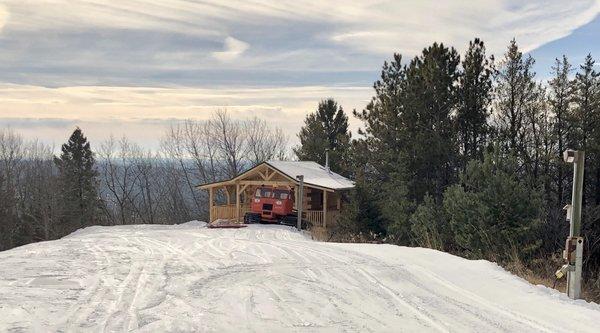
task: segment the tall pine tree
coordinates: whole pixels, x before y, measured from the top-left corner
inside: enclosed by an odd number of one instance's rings
[[[93,225],[98,222],[98,215],[100,204],[98,192],[98,187],[97,172],[94,167],[95,163],[94,157],[87,139],[79,128],[76,128],[70,137],[67,143],[62,145],[60,158],[55,158],[55,163],[59,171],[61,194],[61,207],[63,228],[65,232],[69,232],[85,226]]]
[[[415,203],[421,202],[427,193],[431,194],[436,200],[440,200],[444,189],[456,179],[457,148],[452,113],[456,107],[459,57],[454,48],[448,48],[441,44],[435,43],[423,50],[422,54],[412,59],[408,65],[403,65],[401,55],[395,55],[392,63],[385,63],[380,80],[375,83],[376,95],[366,109],[354,114],[364,122],[365,126],[359,147],[363,148],[359,156],[365,163],[356,163],[365,174],[364,181],[370,183],[363,188],[372,188],[372,197],[377,198],[386,228],[401,244],[408,244],[410,240],[410,225],[409,218]]]
[[[527,123],[527,112],[537,100],[536,94],[538,86],[535,81],[535,73],[532,68],[535,62],[531,56],[524,57],[514,38],[510,43],[502,61],[496,78],[497,84],[496,90],[495,121],[495,125],[499,142],[504,150],[517,158],[520,165],[527,159],[527,136],[528,132]]]
[[[300,160],[309,160],[314,161],[320,164],[325,164],[326,151],[329,151],[329,160],[330,168],[335,172],[346,174],[348,170],[350,142],[351,136],[348,126],[348,117],[335,100],[330,98],[320,102],[317,108],[316,112],[310,114],[306,117],[304,126],[302,127],[298,136],[300,140],[300,146],[294,149],[295,153]]]
[[[600,74],[594,68],[596,63],[590,54],[585,59],[574,79],[574,123],[576,140],[573,148],[585,150],[585,159],[584,190],[583,201],[584,207],[582,229],[582,234],[586,235],[586,239],[600,239],[600,183]],[[587,257],[584,261],[588,271],[593,271],[593,267],[600,267],[600,242],[587,242],[584,251]]]
[[[571,106],[572,106],[572,83],[569,77],[571,71],[571,67],[565,55],[560,59],[556,59],[552,69],[554,76],[549,82],[550,92],[549,102],[553,112],[553,134],[557,144],[556,145],[557,150],[555,154],[560,157],[562,152],[568,148],[572,148],[572,133],[571,125],[573,121]],[[557,203],[561,206],[564,202],[564,194],[569,182],[566,176],[567,172],[567,166],[563,163],[558,162],[556,166],[557,170],[555,179],[557,198]]]
[[[456,180],[457,147],[452,114],[457,105],[457,85],[459,74],[459,56],[454,48],[448,48],[441,44],[435,43],[423,50],[422,55],[413,59],[406,69],[406,91],[404,104],[405,108],[401,115],[401,121],[408,135],[402,145],[407,164],[409,191],[414,201],[421,202],[427,193],[439,199],[446,187]]]
[[[482,159],[485,146],[489,136],[490,129],[488,125],[488,118],[490,114],[490,106],[492,95],[493,58],[487,58],[484,42],[477,38],[469,43],[469,47],[462,62],[462,75],[460,76],[458,92],[459,96],[456,120],[457,124],[458,138],[460,146],[461,162],[462,169],[464,169],[468,161],[474,159]]]
[[[586,172],[584,200],[587,203],[593,203],[600,206],[600,73],[595,70],[595,62],[591,55],[588,54],[575,77],[573,84],[574,88],[574,105],[575,131],[577,147],[586,151]]]

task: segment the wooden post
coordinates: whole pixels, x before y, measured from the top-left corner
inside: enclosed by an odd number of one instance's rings
[[[229,190],[227,185],[225,186],[224,187],[226,193],[227,205],[230,205],[230,195]]]
[[[236,216],[237,222],[240,222],[240,192],[239,194],[240,188],[239,183],[236,183]]]
[[[325,190],[323,190],[323,227],[326,227],[327,219],[327,191]]]
[[[209,190],[209,223],[213,221],[213,187],[210,187]]]

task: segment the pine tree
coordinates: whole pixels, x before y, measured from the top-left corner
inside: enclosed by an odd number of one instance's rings
[[[484,42],[477,38],[469,43],[469,47],[462,62],[462,75],[460,76],[458,92],[459,96],[456,120],[457,124],[458,138],[460,144],[462,168],[466,167],[467,160],[475,159],[481,159],[488,139],[490,130],[488,124],[488,118],[490,114],[490,108],[492,87],[493,63],[493,57],[489,58],[486,57]]]
[[[515,158],[509,155],[504,155],[497,149],[492,153],[485,153],[483,161],[471,161],[461,179],[461,184],[453,185],[444,193],[443,206],[456,243],[465,255],[472,258],[505,259],[515,250],[521,255],[528,256],[542,244],[535,236],[539,223],[540,210],[541,204],[540,193],[522,180],[517,170]]]
[[[376,95],[363,112],[354,112],[356,116],[364,122],[365,128],[359,132],[363,137],[358,140],[356,158],[356,164],[365,175],[363,181],[368,182],[367,188],[374,189],[371,197],[377,200],[382,219],[379,220],[387,231],[391,235],[401,244],[410,244],[410,215],[415,207],[424,197],[428,193],[435,197],[440,198],[446,186],[454,182],[456,175],[456,158],[457,148],[452,113],[456,106],[459,57],[454,48],[448,48],[441,44],[435,43],[422,51],[421,55],[412,59],[408,65],[402,64],[402,57],[396,54],[391,62],[384,64],[381,77],[374,85]]]
[[[414,243],[418,246],[436,249],[442,251],[448,251],[453,249],[453,236],[449,226],[447,217],[443,208],[433,197],[427,195],[421,204],[417,208],[410,218],[411,228]]]
[[[510,43],[507,51],[502,61],[496,78],[497,84],[496,90],[495,121],[495,129],[503,150],[509,152],[511,155],[516,156],[520,163],[524,163],[527,158],[527,137],[528,133],[527,122],[527,110],[531,108],[533,103],[537,102],[536,94],[538,86],[535,81],[535,73],[532,68],[535,62],[531,55],[525,58],[519,48],[514,38]]]
[[[600,74],[595,69],[595,62],[590,54],[585,59],[574,79],[574,123],[576,139],[572,148],[585,151],[585,165],[583,201],[584,207],[582,226],[582,233],[589,239],[600,239],[600,196]],[[587,242],[584,251],[586,256],[584,260],[588,269],[600,266],[600,242]]]
[[[595,70],[595,62],[591,55],[588,54],[575,77],[574,84],[574,123],[576,139],[574,148],[581,149],[586,151],[586,178],[584,182],[585,188],[584,202],[600,205],[600,73]]]
[[[329,151],[329,160],[330,168],[335,172],[346,174],[349,162],[349,154],[351,135],[348,128],[348,118],[340,105],[333,99],[327,99],[320,102],[315,113],[311,113],[306,117],[304,125],[298,135],[300,142],[300,146],[293,150],[300,160],[311,160],[323,165],[325,164],[326,151]]]
[[[549,102],[553,112],[553,131],[554,137],[557,142],[557,147],[556,155],[561,156],[562,152],[568,148],[571,148],[573,143],[571,131],[571,125],[573,122],[571,111],[572,89],[572,83],[569,77],[571,71],[571,67],[565,55],[561,60],[556,59],[555,64],[552,68],[554,76],[549,82],[550,92]],[[568,184],[566,177],[566,166],[562,163],[557,163],[556,183],[557,201],[559,205],[564,203],[563,199],[565,190]]]
[[[400,116],[402,125],[407,133],[402,144],[407,165],[406,170],[409,175],[407,182],[411,198],[417,202],[421,202],[426,193],[440,199],[445,188],[456,180],[456,169],[458,149],[452,114],[457,105],[457,85],[459,74],[458,67],[460,59],[454,48],[448,48],[441,44],[435,43],[423,51],[421,56],[415,57],[407,67],[404,107]]]
[[[79,128],[76,128],[70,137],[67,143],[62,145],[60,158],[55,158],[55,163],[58,168],[61,187],[61,197],[62,219],[63,227],[65,232],[69,232],[82,227],[92,225],[98,223],[98,213],[100,205],[98,193],[98,189],[97,172],[94,167],[95,163],[94,157],[87,139]]]

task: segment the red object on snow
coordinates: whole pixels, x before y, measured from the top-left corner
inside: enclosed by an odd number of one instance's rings
[[[231,224],[211,225],[208,225],[208,228],[244,228],[248,226],[246,225],[245,225],[237,223],[233,223]]]
[[[206,226],[209,228],[242,228],[247,227],[246,225],[229,221],[229,220],[220,219],[215,221],[214,221]]]

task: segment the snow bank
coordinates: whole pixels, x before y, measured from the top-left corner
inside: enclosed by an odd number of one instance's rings
[[[177,226],[184,227],[194,227],[203,228],[207,226],[207,223],[205,222],[195,220],[180,224]]]
[[[600,305],[572,300],[546,287],[534,286],[487,261],[471,261],[434,250],[370,244],[342,244],[314,242],[292,228],[283,226],[252,225],[242,229],[208,229],[203,222],[194,221],[180,225],[168,226],[147,225],[85,228],[61,240],[34,244],[0,253],[0,331],[190,331],[363,331],[556,332],[560,331],[597,332],[600,321]]]
[[[179,228],[179,229],[188,228],[203,228],[207,226],[207,223],[201,221],[193,220],[191,221],[174,225],[143,224],[128,225],[114,226],[92,226],[79,229],[64,237],[62,239],[78,236],[86,236],[91,234],[102,233],[111,233],[117,231],[121,232],[122,231],[136,231],[143,230],[141,231],[154,230],[169,230]]]

